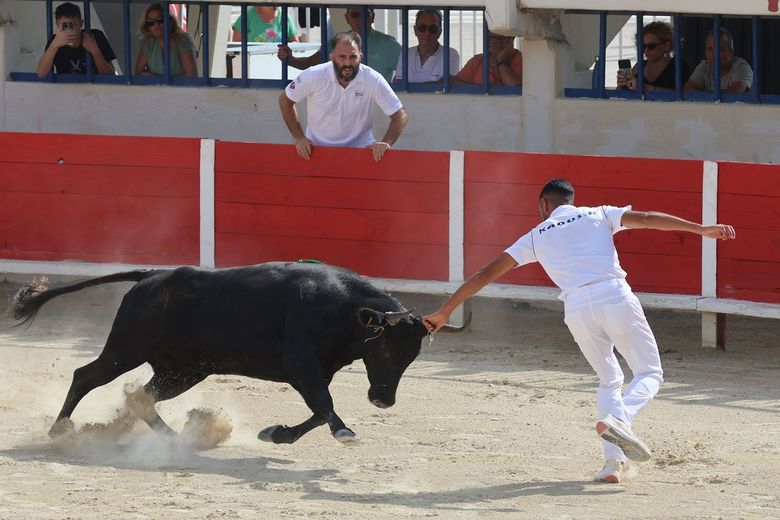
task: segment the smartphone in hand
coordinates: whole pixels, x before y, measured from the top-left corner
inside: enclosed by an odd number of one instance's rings
[[[63,22],[61,26],[61,31],[64,32],[70,32],[75,34],[76,30],[75,24],[72,22]],[[72,42],[68,42],[67,44],[68,46],[72,46],[75,44]]]
[[[632,73],[631,61],[628,59],[619,59],[618,62],[618,73],[627,80],[631,77]]]

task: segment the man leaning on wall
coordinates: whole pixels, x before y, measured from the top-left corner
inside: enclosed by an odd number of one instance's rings
[[[359,34],[348,30],[337,34],[330,41],[330,57],[331,61],[308,68],[286,87],[279,100],[282,116],[295,141],[296,150],[301,158],[310,159],[313,146],[370,147],[374,161],[379,161],[400,136],[408,121],[408,116],[396,94],[382,75],[368,66],[361,64],[361,39]],[[390,120],[388,128],[383,138],[377,142],[372,131],[375,107],[379,107]],[[297,102],[307,101],[307,125],[304,133],[295,106]]]

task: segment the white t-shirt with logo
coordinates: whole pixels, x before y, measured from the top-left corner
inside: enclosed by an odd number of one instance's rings
[[[631,210],[631,206],[621,207],[610,206],[586,207],[577,207],[569,205],[563,205],[556,208],[547,220],[538,225],[505,250],[517,263],[517,267],[532,262],[539,262],[553,282],[562,290],[560,299],[565,299],[567,293],[579,287],[611,279],[625,279],[627,273],[621,268],[613,239],[614,234],[627,228],[620,225],[624,212]]]
[[[344,88],[338,82],[332,61],[328,61],[305,70],[292,82],[286,87],[285,92],[288,98],[295,103],[307,100],[307,124],[305,135],[315,145],[327,146],[364,147],[372,145],[376,140],[372,134],[375,106],[379,107],[388,117],[402,108],[401,102],[387,82],[379,73],[365,65],[360,65],[357,76]]]

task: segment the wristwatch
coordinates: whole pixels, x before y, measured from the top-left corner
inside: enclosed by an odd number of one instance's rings
[[[507,61],[505,60],[501,60],[497,62],[497,68],[501,66],[502,64],[507,66],[509,65]]]

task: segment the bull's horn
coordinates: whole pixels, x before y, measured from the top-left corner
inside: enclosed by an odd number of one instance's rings
[[[464,332],[468,330],[470,326],[472,317],[471,306],[470,299],[463,303],[464,322],[461,326],[457,326],[446,324],[439,330],[439,332],[448,333],[460,333]]]
[[[396,312],[384,312],[383,316],[387,321],[390,326],[395,326],[398,322],[407,317],[410,316],[415,309],[407,310]]]
[[[358,318],[360,322],[364,327],[381,326],[388,325],[393,326],[412,313],[415,309],[395,312],[390,312],[378,311],[364,307],[359,309],[358,314]]]

